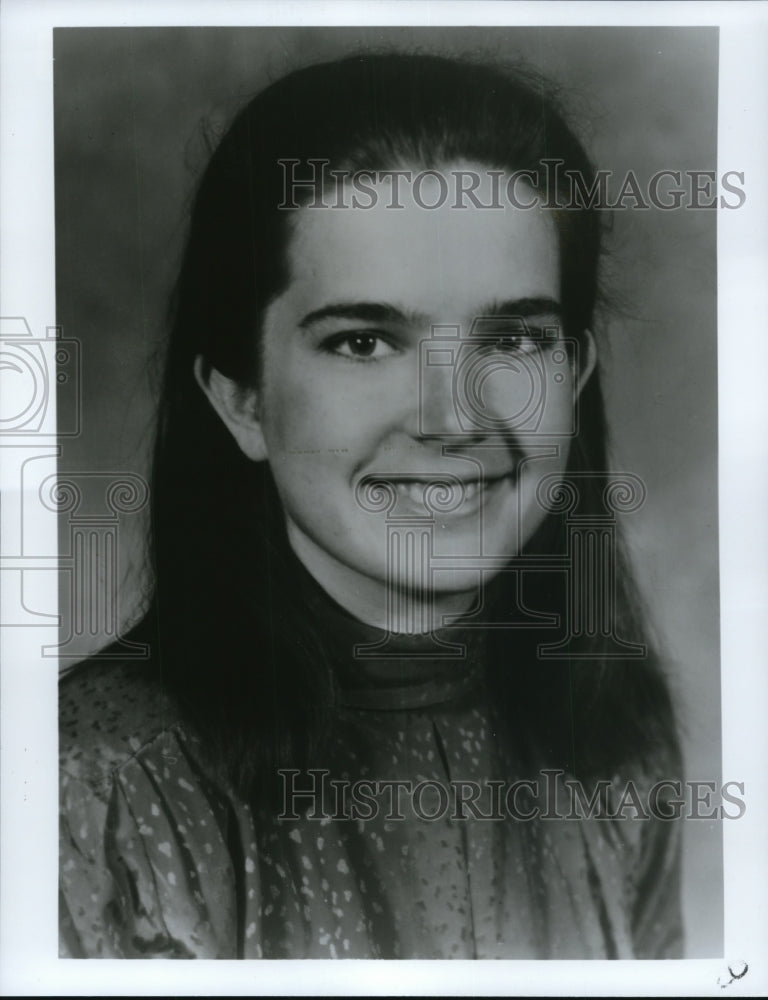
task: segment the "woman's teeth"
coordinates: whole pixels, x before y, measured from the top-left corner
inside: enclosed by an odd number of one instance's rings
[[[407,497],[417,503],[423,502],[426,489],[430,487],[441,491],[457,489],[451,484],[438,481],[429,482],[425,481],[412,481],[406,482],[400,481],[395,484],[399,494]],[[475,497],[481,488],[480,482],[476,480],[462,483],[464,501],[470,501]]]

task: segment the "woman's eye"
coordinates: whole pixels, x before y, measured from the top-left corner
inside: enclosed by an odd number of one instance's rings
[[[511,354],[534,354],[540,352],[547,352],[557,344],[559,339],[553,326],[546,327],[529,323],[524,330],[516,329],[483,332],[481,340],[481,349],[489,353],[500,352]]]
[[[499,334],[485,339],[481,346],[487,351],[491,352],[500,351],[507,353],[530,353],[536,350],[541,343],[533,337],[517,333],[511,333],[509,334]]]
[[[336,336],[324,343],[323,348],[330,353],[357,360],[367,360],[376,361],[395,353],[396,349],[379,334],[363,332],[354,332]]]

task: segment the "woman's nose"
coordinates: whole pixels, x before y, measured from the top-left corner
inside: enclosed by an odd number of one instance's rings
[[[461,377],[458,346],[447,345],[433,346],[429,343],[421,353],[419,361],[418,383],[413,415],[412,435],[423,439],[442,438],[453,440],[477,440],[485,436],[484,430],[472,417],[461,404],[461,394],[457,379]]]
[[[446,438],[453,441],[480,441],[490,436],[526,433],[536,428],[544,406],[546,391],[543,366],[536,355],[531,356],[499,350],[492,344],[475,344],[457,340],[454,344],[447,340],[442,342],[429,342],[421,352],[419,363],[417,395],[414,405],[413,434],[422,438]]]

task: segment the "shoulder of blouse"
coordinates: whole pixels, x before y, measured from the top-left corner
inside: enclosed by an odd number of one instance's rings
[[[59,747],[60,767],[63,773],[96,788],[110,782],[114,773],[160,735],[178,724],[179,714],[172,701],[165,693],[157,666],[149,662],[105,661],[94,658],[77,666],[61,679],[59,687]]]
[[[90,660],[75,668],[60,684],[60,849],[59,954],[62,958],[236,957],[234,874],[227,841],[232,820],[228,799],[202,770],[197,746],[163,687],[161,674],[153,664]],[[255,873],[256,857],[248,854],[246,862]],[[249,829],[248,845],[256,842]]]

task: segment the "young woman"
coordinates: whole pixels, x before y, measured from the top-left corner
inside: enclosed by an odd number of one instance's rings
[[[153,469],[151,556],[155,580],[150,609],[136,633],[153,651],[144,665],[88,662],[62,684],[62,953],[74,956],[488,958],[672,957],[681,954],[678,824],[666,820],[658,782],[679,775],[679,754],[670,699],[618,539],[615,513],[640,483],[610,481],[594,327],[601,239],[600,212],[573,198],[575,176],[589,189],[595,169],[539,80],[429,55],[362,55],[301,70],[271,85],[244,107],[215,151],[197,192],[173,310]]]

